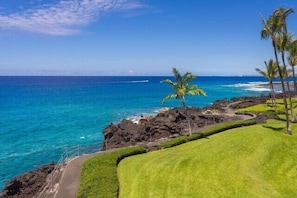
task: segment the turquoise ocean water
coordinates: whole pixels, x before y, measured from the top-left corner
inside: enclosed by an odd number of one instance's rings
[[[181,101],[170,100],[165,104],[161,103],[163,97],[172,91],[170,86],[159,82],[169,77],[43,77],[7,77],[1,76],[0,82],[0,190],[4,187],[5,182],[18,175],[31,170],[41,165],[57,161],[65,148],[80,145],[86,146],[96,144],[100,146],[103,140],[102,130],[111,122],[117,122],[124,118],[136,116],[143,114],[155,114],[158,109],[165,107],[181,106]],[[198,77],[194,82],[207,93],[207,97],[198,96],[194,97],[188,97],[188,105],[202,107],[206,106],[218,99],[246,96],[255,96],[268,93],[267,88],[258,85],[266,80],[261,77]]]

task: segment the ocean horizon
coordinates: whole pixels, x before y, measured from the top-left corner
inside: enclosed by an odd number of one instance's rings
[[[167,84],[161,83],[161,81],[168,78],[173,79],[173,76],[0,76],[0,137],[0,189],[4,187],[5,183],[14,177],[46,164],[58,161],[66,147],[98,145],[99,150],[103,142],[103,129],[110,123],[116,123],[125,118],[134,118],[143,115],[155,115],[159,109],[166,107],[170,108],[183,105],[177,100],[168,100],[165,104],[161,104],[163,97],[172,92],[172,88]],[[260,76],[200,76],[192,82],[207,93],[207,97],[199,96],[187,97],[187,106],[205,107],[220,99],[230,99],[235,97],[267,95],[269,91],[268,87],[262,85],[267,82],[265,78]]]

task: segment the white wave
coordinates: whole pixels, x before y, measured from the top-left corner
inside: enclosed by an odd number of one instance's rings
[[[224,85],[222,86],[231,87],[237,87],[235,88],[240,87],[238,88],[243,87],[251,87],[264,86],[268,86],[268,83],[266,82],[250,82],[246,83],[240,83],[229,85]]]
[[[133,83],[148,83],[150,81],[148,80],[142,80],[138,81],[130,81]]]
[[[132,121],[133,123],[138,124],[141,118],[140,116],[132,116],[125,119]]]
[[[250,88],[249,88],[244,89],[248,91],[263,92],[269,92],[270,90],[270,89],[262,87],[252,87]]]
[[[147,113],[143,113],[139,115],[131,116],[124,119],[129,120],[136,124],[138,124],[141,119],[146,119],[150,117],[156,115],[154,114]]]
[[[168,107],[164,107],[156,110],[153,111],[156,113],[160,113],[168,111],[170,108]]]
[[[134,81],[123,81],[113,82],[116,83],[149,83],[149,80],[138,80]]]
[[[270,91],[269,84],[270,83],[260,81],[258,82],[253,82],[243,83],[239,83],[231,85],[223,85],[229,87],[240,88],[247,91],[262,92],[266,92]]]

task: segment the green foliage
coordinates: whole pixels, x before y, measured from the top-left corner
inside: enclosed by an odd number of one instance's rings
[[[208,136],[225,131],[230,129],[237,128],[245,126],[253,125],[256,124],[256,121],[253,119],[250,120],[238,121],[223,123],[215,125],[215,126],[202,131],[202,133],[205,135],[203,136]]]
[[[163,98],[162,103],[164,103],[169,99],[181,99],[184,107],[185,105],[186,107],[185,100],[185,96],[188,95],[201,95],[205,96],[207,94],[201,89],[199,89],[197,85],[191,85],[189,84],[192,80],[196,78],[196,76],[189,72],[187,72],[184,74],[182,76],[176,68],[173,68],[173,73],[175,77],[176,82],[171,81],[173,80],[167,79],[162,81],[162,83],[166,83],[172,86],[174,93],[169,94]]]
[[[159,149],[161,149],[173,147],[178,145],[183,144],[189,141],[187,141],[187,136],[179,136],[181,137],[177,137],[171,140],[164,142],[159,145],[158,146]]]
[[[199,133],[196,133],[190,136],[181,136],[165,142],[161,143],[158,147],[160,149],[168,148],[176,146],[188,142],[206,137],[223,131],[234,128],[256,124],[256,122],[253,118],[252,120],[238,121],[229,122],[225,123],[218,124],[210,128],[203,130]]]
[[[110,197],[111,198],[117,197],[119,183],[118,185],[117,170],[117,166],[120,161],[125,158],[134,155],[145,153],[147,151],[142,147],[130,147],[123,149],[104,154],[94,157],[86,161],[83,165],[79,190],[77,198],[98,198],[102,197],[106,198]]]
[[[170,198],[191,197],[296,197],[297,166],[296,161],[297,139],[297,135],[289,136],[283,133],[276,132],[268,128],[264,128],[259,124],[255,125],[233,129],[196,141],[191,142],[169,149],[165,149],[148,153],[143,155],[130,157],[125,159],[119,164],[118,171],[118,175],[120,183],[120,197],[139,198],[170,197]],[[293,125],[293,131],[296,125]]]

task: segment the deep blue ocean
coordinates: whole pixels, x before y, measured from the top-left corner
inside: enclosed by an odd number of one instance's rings
[[[172,88],[167,84],[160,83],[160,81],[170,77],[50,77],[7,77],[1,76],[0,82],[0,191],[7,181],[18,175],[31,170],[42,165],[57,161],[65,148],[80,145],[85,146],[97,144],[99,148],[103,140],[102,130],[111,122],[117,123],[124,118],[149,114],[155,114],[158,109],[165,107],[181,106],[181,102],[177,100],[170,100],[162,105],[162,98],[172,92]],[[243,96],[255,96],[268,93],[268,89],[258,85],[266,80],[261,77],[199,77],[193,82],[207,93],[206,97],[201,96],[187,97],[188,106],[204,107],[219,99]]]

